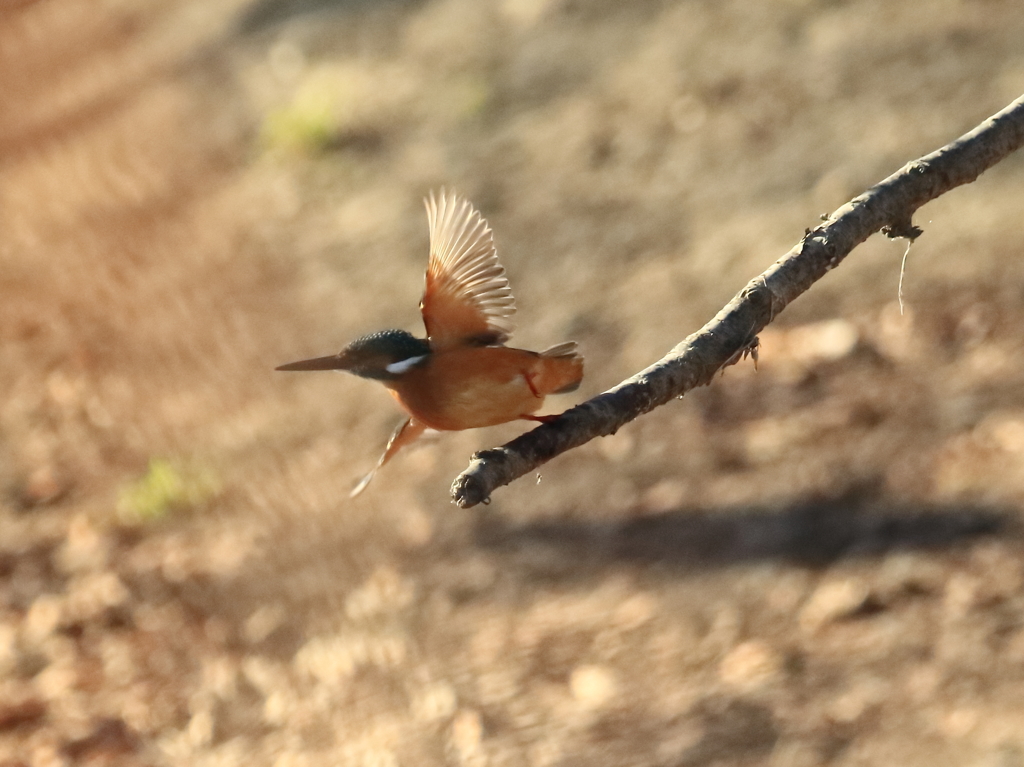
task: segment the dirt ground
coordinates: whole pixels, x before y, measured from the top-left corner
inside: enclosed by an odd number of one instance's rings
[[[549,401],[554,411],[604,390],[666,353],[827,213],[906,162],[953,139],[1024,92],[1024,5],[1017,0],[489,0],[10,0],[0,6],[0,765],[570,766],[872,765],[1024,766],[1024,160],[1017,156],[919,212],[924,233],[908,255],[903,313],[895,300],[904,244],[873,237],[764,333],[759,366],[733,366],[716,383],[555,461],[468,512],[450,505],[447,487],[475,450],[509,440],[522,425],[444,435],[395,459],[358,500],[346,498],[401,416],[380,385],[353,377],[273,373],[275,364],[334,351],[357,335],[391,326],[422,332],[416,309],[428,243],[421,197],[442,184],[460,189],[488,216],[519,304],[517,346],[538,349],[573,337],[588,359],[581,391]]]

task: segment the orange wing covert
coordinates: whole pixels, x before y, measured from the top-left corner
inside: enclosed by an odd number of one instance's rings
[[[490,227],[480,214],[468,201],[442,189],[436,198],[433,192],[425,199],[430,233],[430,253],[421,310],[432,350],[439,351],[465,345],[503,344],[511,336],[514,326],[510,318],[515,312],[514,300],[503,268],[498,261]]]

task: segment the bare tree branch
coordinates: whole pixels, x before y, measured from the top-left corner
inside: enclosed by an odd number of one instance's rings
[[[658,362],[612,388],[501,447],[476,453],[467,469],[455,479],[451,491],[454,502],[465,509],[489,500],[492,491],[531,471],[556,456],[596,437],[613,434],[623,425],[698,386],[710,383],[717,372],[749,351],[756,353],[756,335],[798,296],[837,265],[859,244],[880,230],[888,236],[914,239],[922,232],[912,225],[912,215],[923,205],[954,188],[970,182],[1024,144],[1024,96],[954,142],[911,163],[832,213],[824,223],[806,232],[800,243],[742,290],[704,328],[689,336]]]

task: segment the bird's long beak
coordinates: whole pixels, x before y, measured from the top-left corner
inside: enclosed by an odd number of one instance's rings
[[[350,362],[343,353],[334,355],[303,360],[285,364],[275,368],[275,370],[282,371],[311,371],[344,370],[349,368]]]

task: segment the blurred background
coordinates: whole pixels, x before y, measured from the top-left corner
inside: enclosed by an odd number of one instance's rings
[[[0,765],[650,765],[1024,765],[1024,243],[1024,157],[1017,156],[921,210],[904,282],[905,312],[895,303],[903,243],[873,237],[764,332],[759,371],[746,361],[697,391],[495,493],[491,506],[462,512],[449,503],[447,487],[475,450],[508,441],[523,425],[444,435],[397,458],[356,501],[346,494],[376,460],[400,413],[379,385],[349,376],[274,374],[275,364],[333,352],[360,334],[394,326],[422,333],[417,307],[428,248],[422,196],[443,184],[465,193],[490,221],[519,306],[516,345],[535,349],[575,338],[588,359],[581,391],[548,401],[554,412],[606,389],[665,354],[828,213],[899,167],[959,136],[1024,92],[1024,6],[1017,0],[377,0],[9,0],[0,7]]]

